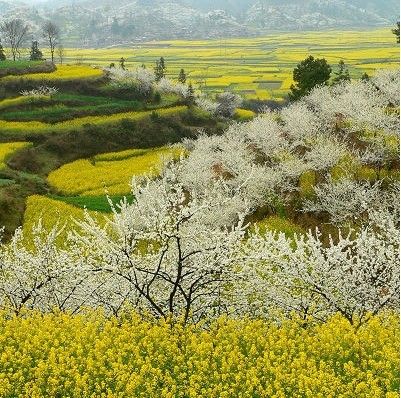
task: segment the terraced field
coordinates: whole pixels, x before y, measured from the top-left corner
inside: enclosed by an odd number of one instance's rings
[[[61,193],[67,195],[94,196],[101,195],[105,196],[106,192],[112,195],[123,195],[129,193],[131,180],[133,176],[148,175],[156,175],[159,173],[163,163],[163,159],[179,157],[182,153],[181,148],[172,148],[165,147],[145,150],[143,149],[135,149],[98,155],[88,159],[81,159],[65,165],[49,174],[48,179],[51,186]]]
[[[296,64],[310,54],[326,58],[333,66],[343,59],[349,67],[352,77],[359,78],[364,71],[372,75],[375,69],[398,67],[399,51],[389,28],[371,31],[282,33],[259,38],[200,41],[172,41],[135,44],[130,48],[90,49],[67,49],[64,64],[52,69],[47,65],[26,61],[0,63],[0,69],[14,71],[0,78],[0,143],[0,203],[8,203],[2,214],[12,214],[13,226],[22,222],[21,210],[26,204],[25,229],[31,229],[31,221],[40,213],[50,225],[58,216],[66,222],[69,215],[82,216],[82,208],[100,212],[111,211],[105,195],[106,190],[115,203],[129,192],[130,177],[146,173],[157,174],[163,156],[179,156],[180,150],[164,146],[191,134],[199,128],[216,129],[221,127],[210,115],[198,109],[188,110],[177,94],[164,94],[159,98],[137,98],[128,92],[120,92],[109,85],[102,69],[124,56],[129,69],[143,64],[150,69],[161,55],[166,61],[168,77],[176,79],[180,69],[184,68],[190,81],[204,92],[212,94],[228,89],[237,92],[246,98],[281,99],[286,96],[292,82],[292,71]],[[59,90],[50,95],[21,95],[22,91],[36,88],[42,85],[55,86]],[[254,113],[245,109],[239,109],[234,117],[240,121],[253,118]],[[266,220],[266,225],[275,224],[281,220]],[[16,195],[21,201],[13,202]]]
[[[295,65],[309,55],[326,58],[329,63],[334,66],[342,59],[350,68],[351,76],[358,77],[365,72],[372,74],[376,69],[397,67],[399,62],[399,49],[389,28],[367,31],[334,31],[293,33],[278,33],[259,38],[198,41],[170,41],[133,44],[131,48],[89,49],[70,49],[66,51],[68,62],[78,61],[96,65],[108,66],[111,62],[118,63],[119,58],[124,57],[128,68],[144,64],[148,67],[152,67],[156,59],[162,56],[166,59],[168,76],[177,77],[180,69],[184,68],[192,82],[204,91],[217,92],[229,88],[248,98],[268,99],[272,98],[279,99],[285,96],[292,82],[292,72]]]
[[[119,202],[125,194],[129,196],[132,175],[149,174],[158,175],[163,158],[180,156],[182,149],[166,146],[192,134],[194,130],[204,123],[213,129],[216,123],[211,115],[194,108],[189,111],[181,96],[171,93],[157,95],[155,90],[145,98],[135,93],[120,90],[110,85],[101,68],[94,68],[89,65],[61,65],[45,74],[37,71],[48,67],[43,63],[24,61],[13,63],[6,61],[7,70],[22,72],[15,76],[9,73],[0,79],[0,130],[0,224],[5,225],[8,234],[22,222],[27,235],[40,216],[48,228],[58,219],[63,223],[71,224],[71,217],[82,218],[84,208],[101,213],[110,212],[110,201]],[[252,112],[242,110],[235,116],[240,120],[252,117]],[[37,90],[42,86],[57,87],[48,93]],[[107,200],[106,191],[110,196]]]
[[[70,130],[76,128],[81,128],[85,125],[92,124],[90,125],[102,126],[109,125],[126,119],[133,120],[139,120],[151,115],[153,111],[134,112],[125,112],[108,115],[92,116],[87,116],[52,124],[34,120],[25,122],[13,121],[3,121],[0,127],[0,133],[7,134],[7,133],[12,134],[19,133],[23,134],[28,131],[32,134],[46,133],[51,132],[61,132]],[[183,106],[178,106],[165,109],[158,110],[158,114],[163,115],[175,114],[187,109]]]

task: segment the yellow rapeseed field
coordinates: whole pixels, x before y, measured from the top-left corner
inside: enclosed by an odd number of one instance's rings
[[[218,92],[225,88],[238,92],[246,98],[257,98],[261,99],[280,98],[286,95],[292,83],[293,68],[309,54],[319,58],[324,57],[336,71],[336,66],[341,59],[349,66],[352,77],[359,78],[365,70],[370,76],[379,68],[396,68],[399,64],[399,48],[389,27],[384,28],[361,31],[325,31],[274,33],[264,37],[203,40],[178,40],[142,43],[129,48],[89,49],[67,49],[67,57],[70,63],[79,58],[85,63],[107,66],[112,62],[117,62],[123,56],[126,60],[126,67],[131,68],[144,64],[152,68],[157,58],[165,57],[168,78],[177,78],[180,69],[184,68],[192,84],[212,93]]]
[[[16,151],[20,149],[24,148],[32,144],[25,142],[11,142],[9,143],[0,143],[0,170],[6,167],[6,158]]]
[[[256,114],[252,111],[240,108],[238,108],[235,113],[234,117],[240,120],[241,121],[245,121],[250,120],[255,117]]]
[[[100,77],[103,73],[102,69],[96,68],[86,65],[58,65],[56,70],[54,72],[46,73],[41,73],[29,74],[25,76],[27,79],[34,80],[43,80],[50,81],[80,79],[86,79]],[[16,76],[10,75],[2,78],[3,81],[21,79],[21,76]]]
[[[269,216],[255,223],[255,225],[251,228],[257,227],[259,231],[263,234],[267,231],[275,231],[284,233],[287,237],[291,238],[296,234],[300,235],[305,233],[306,231],[301,228],[300,226],[285,218],[274,215],[273,216]]]
[[[133,175],[141,175],[145,174],[156,175],[160,172],[164,157],[179,157],[183,149],[175,148],[163,147],[145,150],[137,149],[99,155],[89,159],[81,159],[65,165],[54,171],[49,174],[48,180],[51,185],[63,194],[72,195],[106,195],[106,189],[108,193],[114,195],[127,194],[130,190],[130,183]]]
[[[106,318],[100,311],[74,315],[64,313],[42,314],[30,311],[18,317],[0,312],[0,396],[6,398],[47,398],[52,397],[75,398],[81,397],[90,398],[278,398],[399,398],[399,315],[385,314],[373,317],[369,323],[356,330],[339,315],[322,324],[303,326],[299,320],[284,321],[280,326],[264,320],[230,319],[220,318],[205,329],[200,326],[187,326],[149,319],[145,320],[134,313],[128,313],[122,319]]]

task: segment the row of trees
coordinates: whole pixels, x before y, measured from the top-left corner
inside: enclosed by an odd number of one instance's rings
[[[6,44],[10,49],[12,58],[14,61],[21,56],[21,49],[26,42],[30,31],[29,25],[20,19],[13,19],[8,21],[4,21],[0,26],[0,32],[2,35]],[[57,48],[59,55],[63,53],[63,47],[60,40],[60,30],[58,26],[50,21],[46,21],[41,28],[41,33],[47,44],[51,55],[51,62],[54,62],[54,56]],[[33,41],[30,54],[30,60],[39,60],[43,59],[43,55],[38,46],[38,41]],[[3,47],[0,42],[0,61],[6,59]]]
[[[166,78],[166,74],[167,68],[166,63],[164,57],[160,57],[160,59],[156,60],[156,63],[154,69],[153,69],[155,81],[158,82],[165,78]],[[184,69],[182,67],[177,78],[177,79],[179,83],[184,84],[186,84],[187,78],[187,74],[186,74]],[[119,61],[120,68],[124,70],[127,70],[125,64],[126,60],[123,56]],[[111,63],[109,68],[113,68],[115,67],[115,63]],[[145,64],[142,64],[141,68],[146,69],[146,68]]]
[[[214,100],[208,98],[200,92],[195,92],[191,83],[187,84],[187,75],[182,68],[175,82],[165,76],[166,67],[163,59],[156,61],[156,66],[153,70],[142,65],[134,70],[128,70],[120,64],[121,68],[109,67],[108,72],[111,84],[117,88],[130,91],[137,94],[140,98],[147,99],[160,97],[160,94],[174,93],[180,96],[188,106],[195,104],[205,110],[216,115],[226,117],[232,117],[242,102],[241,97],[235,93],[227,92],[219,93]]]
[[[161,57],[160,59],[156,61],[156,64],[154,69],[156,80],[156,81],[160,81],[162,79],[166,77],[166,72],[167,68],[166,63],[164,57]],[[187,76],[184,69],[182,67],[181,69],[178,76],[178,82],[182,84],[186,84]]]

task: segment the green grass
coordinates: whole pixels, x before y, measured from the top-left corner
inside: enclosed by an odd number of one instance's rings
[[[15,180],[11,179],[0,178],[0,187],[2,187],[12,185],[15,183]]]
[[[115,103],[96,105],[92,105],[73,107],[55,103],[54,105],[37,109],[27,110],[18,110],[10,112],[6,112],[0,115],[3,120],[10,121],[41,121],[47,123],[55,123],[85,116],[109,115],[121,112],[133,111],[137,111],[142,108],[141,104],[136,102],[124,104]]]
[[[316,173],[312,170],[310,170],[305,172],[300,176],[299,183],[300,196],[303,198],[309,198],[313,197],[315,193],[314,188],[314,187],[316,183]]]
[[[0,69],[6,69],[10,68],[17,69],[24,69],[43,64],[43,61],[38,61],[20,60],[14,61],[10,60],[6,60],[4,61],[0,61]]]
[[[70,197],[54,195],[49,195],[48,197],[55,200],[61,201],[79,208],[85,208],[92,211],[107,213],[111,212],[111,207],[108,199],[105,195],[99,196],[76,196]],[[129,203],[132,203],[134,197],[130,194],[126,195],[118,195],[110,196],[109,198],[114,205],[118,204],[126,197]]]

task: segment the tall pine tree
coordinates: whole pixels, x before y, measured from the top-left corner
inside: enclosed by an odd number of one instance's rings
[[[32,41],[32,44],[30,52],[30,60],[32,61],[36,61],[43,60],[43,54],[39,48],[38,45],[38,41]]]
[[[331,67],[324,58],[320,59],[316,59],[312,56],[309,56],[297,65],[293,72],[293,79],[295,84],[291,84],[289,96],[290,100],[296,100],[309,93],[315,86],[327,84],[330,78],[331,71]]]
[[[165,61],[163,57],[161,57],[160,60],[156,61],[156,65],[154,69],[155,73],[156,81],[160,81],[161,79],[165,77],[166,73],[166,68]]]
[[[186,82],[187,77],[185,72],[184,69],[181,69],[178,77],[178,81],[183,84],[187,83]]]
[[[188,93],[186,99],[186,101],[187,105],[191,106],[192,105],[195,103],[195,91],[192,85],[192,83],[189,83],[188,88]]]
[[[337,84],[345,81],[349,81],[351,80],[348,68],[342,59],[341,61],[340,59],[338,66],[338,71],[337,71],[333,73],[337,76],[333,79],[333,84]]]

